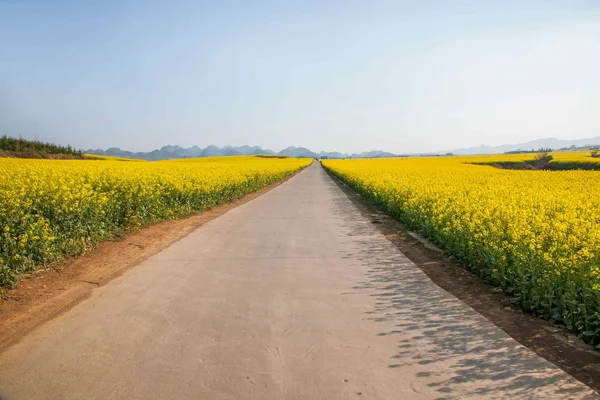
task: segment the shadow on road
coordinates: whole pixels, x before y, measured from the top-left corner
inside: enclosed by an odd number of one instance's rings
[[[355,250],[340,255],[345,258],[358,260],[366,270],[367,279],[352,289],[374,296],[375,300],[373,309],[367,313],[370,320],[381,323],[385,328],[377,336],[398,336],[397,351],[390,355],[389,368],[413,366],[417,377],[428,378],[428,386],[440,394],[440,399],[462,399],[465,395],[492,398],[544,398],[544,391],[560,398],[597,398],[590,389],[564,374],[553,365],[539,357],[518,343],[463,303],[431,282],[427,276],[406,258],[399,253],[395,246],[376,231],[369,221],[365,220],[347,197],[331,181],[330,188],[336,199],[333,212],[344,219],[347,230],[340,240],[352,243]]]

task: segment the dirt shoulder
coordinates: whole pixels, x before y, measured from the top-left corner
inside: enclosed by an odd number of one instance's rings
[[[74,258],[58,265],[51,266],[24,277],[17,288],[7,290],[5,298],[0,301],[0,352],[19,340],[33,329],[70,309],[81,301],[91,296],[93,290],[101,286],[192,232],[196,228],[238,206],[258,197],[292,178],[296,174],[265,187],[242,198],[194,215],[186,218],[166,221],[134,231],[117,241],[104,242],[87,255]]]
[[[510,305],[508,297],[470,272],[460,266],[433,245],[421,239],[396,220],[382,213],[353,190],[331,174],[330,175],[334,181],[360,210],[362,214],[373,221],[374,226],[394,244],[436,284],[468,305],[520,343],[595,390],[600,392],[600,353],[570,334],[544,320],[533,317]]]

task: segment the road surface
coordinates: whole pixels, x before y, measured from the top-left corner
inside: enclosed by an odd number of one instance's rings
[[[208,223],[97,291],[93,297],[38,329],[0,355],[0,400],[32,399],[247,399],[251,400],[300,399],[599,399],[595,392],[525,348],[460,301],[435,285],[366,220],[317,163],[286,183]]]

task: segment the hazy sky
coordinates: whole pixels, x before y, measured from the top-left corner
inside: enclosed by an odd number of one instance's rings
[[[278,150],[289,145],[302,146],[315,150],[354,152],[375,149],[397,152],[432,151],[485,144],[490,145],[519,142],[546,137],[573,139],[600,136],[600,1],[494,1],[488,0],[456,1],[350,1],[301,0],[279,1],[126,1],[0,0],[0,134],[34,138],[87,148],[117,146],[129,150],[150,150],[166,144],[193,145],[258,145]]]

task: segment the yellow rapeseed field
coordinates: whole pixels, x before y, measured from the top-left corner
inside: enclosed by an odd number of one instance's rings
[[[239,197],[285,177],[310,164],[311,160],[246,157],[222,157],[216,158],[158,162],[137,162],[78,160],[62,160],[0,159],[0,286],[15,283],[21,273],[68,255],[75,255],[84,252],[96,243],[128,228],[195,213]]]
[[[600,158],[595,158],[591,156],[592,151],[588,150],[580,151],[558,151],[550,153],[553,159],[549,162],[548,169],[553,170],[570,170],[574,169],[591,170],[600,170]],[[534,154],[528,153],[524,154],[509,154],[495,155],[458,157],[454,157],[464,162],[485,163],[491,164],[498,163],[520,163],[526,161],[534,161]]]
[[[532,154],[509,156],[407,158],[368,160],[323,160],[324,166],[399,220],[428,237],[467,268],[504,289],[523,308],[564,326],[597,346],[600,341],[600,171],[519,171],[469,164],[481,162],[531,159]],[[591,161],[584,155],[554,153],[555,159]]]
[[[536,153],[521,153],[519,154],[502,154],[473,156],[456,156],[452,159],[459,159],[466,162],[485,162],[508,161],[512,161],[516,162],[521,161],[532,160],[535,154]],[[568,163],[572,162],[581,163],[593,163],[600,164],[600,158],[595,158],[591,157],[591,150],[579,150],[577,151],[556,151],[551,153],[554,162],[561,163]]]

